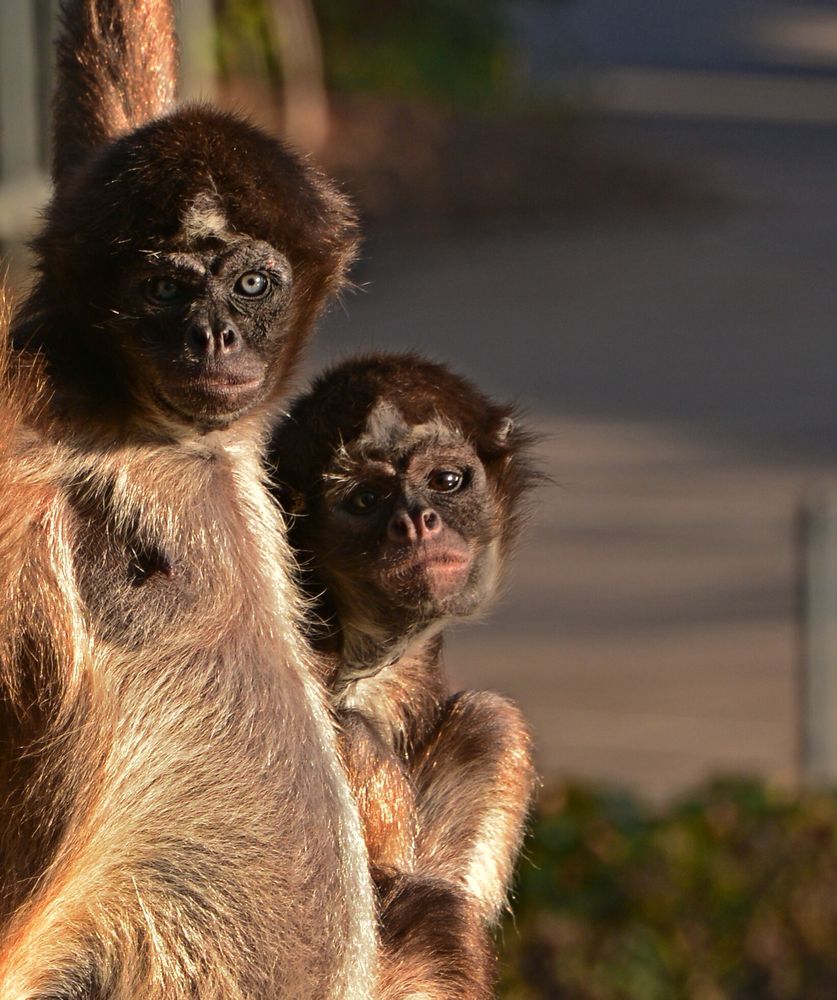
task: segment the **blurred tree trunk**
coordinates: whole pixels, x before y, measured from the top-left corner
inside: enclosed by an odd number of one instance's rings
[[[277,47],[283,79],[285,132],[289,141],[304,151],[318,151],[326,144],[329,128],[329,110],[324,78],[322,45],[312,0],[268,0],[268,10]]]

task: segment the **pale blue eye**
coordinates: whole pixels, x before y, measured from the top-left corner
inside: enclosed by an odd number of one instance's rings
[[[261,272],[253,271],[255,272],[248,272],[240,276],[236,282],[235,289],[239,294],[250,297],[259,297],[265,294],[269,286],[269,282],[267,276]]]

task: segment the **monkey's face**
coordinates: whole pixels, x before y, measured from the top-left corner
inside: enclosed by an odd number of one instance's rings
[[[122,300],[133,303],[127,317],[121,314],[113,325],[122,349],[130,355],[139,390],[154,404],[182,421],[209,427],[225,426],[265,398],[271,391],[285,332],[285,316],[291,292],[291,268],[286,258],[266,243],[240,238],[231,242],[209,241],[203,250],[150,253],[136,272],[127,275]]]
[[[497,582],[497,505],[484,468],[471,444],[454,428],[440,421],[410,427],[403,422],[395,408],[380,403],[369,418],[364,436],[342,448],[327,471],[321,508],[311,514],[307,530],[317,566],[335,600],[342,619],[356,618],[371,606],[401,626],[472,614],[491,597]]]
[[[102,412],[109,407],[142,423],[149,413],[188,428],[225,427],[247,411],[265,411],[278,401],[307,335],[327,297],[341,287],[357,241],[356,222],[347,204],[325,179],[274,140],[236,117],[194,106],[155,121],[118,139],[76,171],[58,190],[48,212],[48,223],[37,243],[41,273],[39,309],[58,317],[44,345],[63,381]]]

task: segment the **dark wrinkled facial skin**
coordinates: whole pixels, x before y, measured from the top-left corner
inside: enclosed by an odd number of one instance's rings
[[[284,316],[291,292],[291,268],[286,258],[267,243],[243,238],[228,241],[214,238],[191,250],[150,253],[123,277],[121,300],[128,308],[112,323],[118,344],[130,356],[139,391],[171,417],[209,428],[226,426],[270,394],[273,365],[283,346]]]
[[[495,537],[495,503],[483,467],[473,448],[453,432],[430,433],[428,440],[406,441],[388,453],[358,441],[344,448],[326,475],[320,508],[311,515],[306,531],[315,559],[338,607],[348,614],[364,592],[396,618],[405,618],[413,623],[472,614],[490,597],[495,585],[496,552],[490,541]]]

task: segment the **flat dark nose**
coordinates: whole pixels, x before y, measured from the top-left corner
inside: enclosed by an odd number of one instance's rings
[[[187,339],[190,347],[203,357],[210,357],[232,354],[240,349],[240,336],[236,327],[230,321],[216,326],[208,323],[194,323],[188,328]]]
[[[414,512],[400,511],[396,512],[389,521],[387,528],[387,535],[390,540],[397,543],[414,543],[427,540],[440,533],[442,528],[442,521],[438,514],[430,508],[425,508]]]

